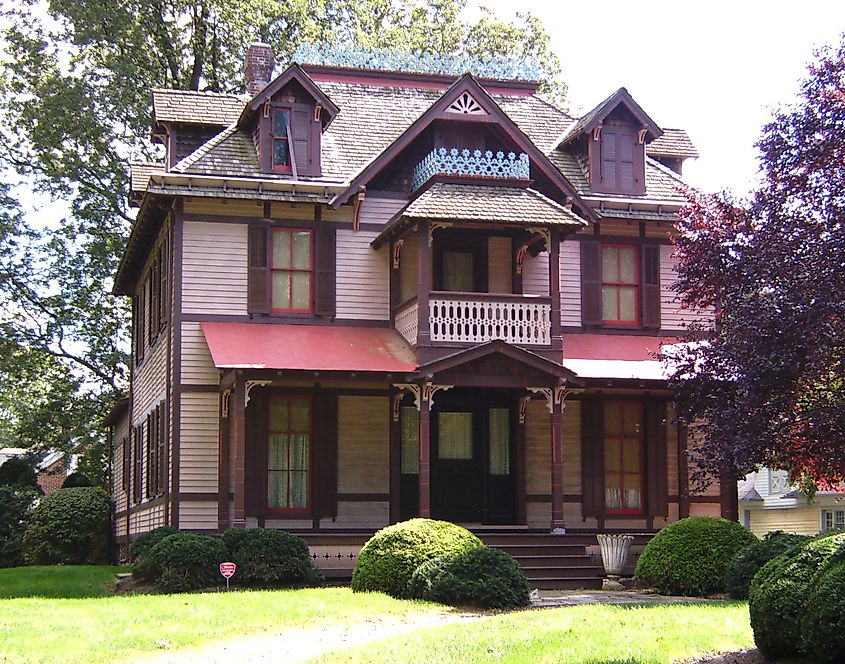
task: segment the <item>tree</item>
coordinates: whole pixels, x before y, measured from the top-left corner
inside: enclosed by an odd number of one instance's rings
[[[531,14],[521,15],[515,23],[500,22],[487,12],[476,25],[460,19],[467,0],[198,0],[130,0],[116,4],[94,0],[30,0],[3,8],[4,71],[0,83],[0,171],[16,179],[17,188],[0,184],[0,377],[10,389],[0,396],[0,437],[39,449],[92,450],[90,467],[81,462],[91,478],[102,477],[105,445],[99,418],[126,388],[129,310],[124,299],[111,296],[112,281],[134,218],[126,205],[129,160],[159,160],[161,148],[148,142],[151,87],[231,92],[242,91],[242,66],[245,49],[255,39],[270,43],[283,63],[302,42],[339,42],[461,53],[512,53],[538,57],[546,66],[548,91],[562,99],[559,62],[549,48],[548,34]],[[67,203],[68,214],[62,219],[36,219],[22,213],[18,194],[27,190]]]
[[[700,439],[695,458],[699,470],[712,472],[727,468],[740,476],[760,465],[788,469],[811,484],[823,485],[843,480],[845,468],[845,177],[845,34],[839,46],[821,49],[801,86],[799,102],[776,113],[758,141],[763,181],[748,201],[688,192],[688,203],[680,215],[676,245],[680,263],[677,290],[683,302],[691,306],[717,306],[717,332],[710,341],[686,344],[670,354],[677,366],[674,372],[680,419],[696,429]]]

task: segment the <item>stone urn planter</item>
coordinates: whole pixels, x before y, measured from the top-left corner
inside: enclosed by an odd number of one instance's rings
[[[630,535],[598,534],[597,539],[600,547],[604,569],[607,577],[603,582],[602,588],[606,590],[623,590],[624,588],[619,581],[628,556],[631,544],[634,538]]]

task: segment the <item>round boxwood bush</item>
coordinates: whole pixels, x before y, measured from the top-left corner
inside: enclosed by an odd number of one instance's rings
[[[307,544],[303,539],[283,531],[260,528],[231,528],[224,533],[223,540],[232,562],[236,562],[237,570],[232,580],[240,584],[310,584],[321,580],[321,575],[312,562]]]
[[[820,573],[815,582],[801,618],[801,634],[804,653],[810,657],[812,661],[827,664],[836,664],[845,661],[845,562],[840,560]]]
[[[676,522],[661,530],[646,546],[636,565],[635,577],[639,581],[654,587],[659,593],[671,595],[702,596],[725,591],[727,568],[736,556],[759,539],[739,524],[721,518],[705,517],[689,517]]]
[[[166,592],[183,592],[218,585],[224,579],[219,573],[219,564],[227,560],[228,553],[222,539],[212,536],[181,532],[166,537],[156,544],[143,558],[149,560],[150,570],[157,588]]]
[[[74,472],[67,476],[62,484],[61,488],[86,487],[93,486],[93,483],[88,476],[80,472]]]
[[[747,599],[749,587],[752,579],[759,569],[773,558],[811,539],[810,536],[787,533],[780,531],[769,532],[761,541],[753,544],[735,558],[728,569],[727,580],[727,590],[731,598],[738,599]]]
[[[470,606],[486,609],[510,609],[526,606],[529,602],[529,587],[525,575],[516,560],[503,551],[487,546],[467,550],[452,556],[442,556],[420,565],[414,573],[409,585],[409,596],[455,606]]]
[[[6,486],[0,485],[0,568],[14,567],[24,564],[23,546],[22,542],[28,520],[38,495],[35,490],[27,486]]]
[[[749,591],[749,608],[751,625],[757,647],[767,657],[787,657],[801,652],[801,616],[816,577],[841,547],[845,546],[845,532],[834,535],[817,538],[796,547],[776,557],[762,567],[752,580]]]
[[[448,522],[418,518],[392,525],[377,532],[362,548],[352,578],[352,591],[380,591],[398,598],[407,596],[409,582],[415,570],[424,562],[446,555],[455,555],[467,550],[482,547],[483,543],[474,535],[464,528]]]
[[[41,499],[31,515],[23,540],[24,553],[27,564],[106,564],[109,559],[109,536],[111,517],[111,503],[108,495],[103,489],[96,487],[79,487],[63,489]]]
[[[161,526],[138,536],[131,544],[129,550],[130,556],[133,560],[133,565],[132,574],[135,579],[144,580],[153,580],[157,573],[149,554],[153,547],[168,536],[180,533],[179,529],[171,526]]]

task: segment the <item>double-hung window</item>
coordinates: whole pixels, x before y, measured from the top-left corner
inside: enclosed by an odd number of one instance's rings
[[[625,325],[637,325],[639,321],[639,289],[637,249],[636,245],[603,244],[601,248],[602,263],[601,267],[602,279],[601,284],[602,322],[607,323]]]
[[[271,291],[272,311],[277,312],[310,312],[312,300],[312,276],[313,272],[312,249],[312,238],[310,230],[302,230],[273,228],[271,239],[272,244],[271,263]]]
[[[641,514],[643,510],[643,415],[641,403],[606,403],[604,407],[604,471],[605,505],[606,513],[629,514]]]
[[[311,402],[309,398],[296,396],[273,396],[270,401],[268,429],[267,492],[267,507],[272,510],[306,512],[310,507],[311,442],[312,435],[311,416]]]
[[[292,172],[292,152],[293,144],[291,132],[291,109],[283,107],[273,107],[271,117],[271,158],[272,170],[276,172]]]
[[[822,527],[823,531],[840,530],[845,530],[845,509],[837,509],[835,510],[822,510]]]

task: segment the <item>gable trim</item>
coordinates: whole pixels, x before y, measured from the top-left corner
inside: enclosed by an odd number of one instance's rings
[[[236,124],[240,126],[266,102],[291,81],[297,81],[321,106],[328,119],[324,125],[328,125],[340,110],[301,67],[298,63],[293,63],[249,101]]]
[[[571,142],[585,133],[589,133],[601,125],[605,118],[620,105],[624,105],[641,124],[642,128],[646,130],[646,134],[651,136],[650,141],[662,136],[663,131],[636,101],[623,86],[569,127],[560,138],[555,147],[561,147]]]

